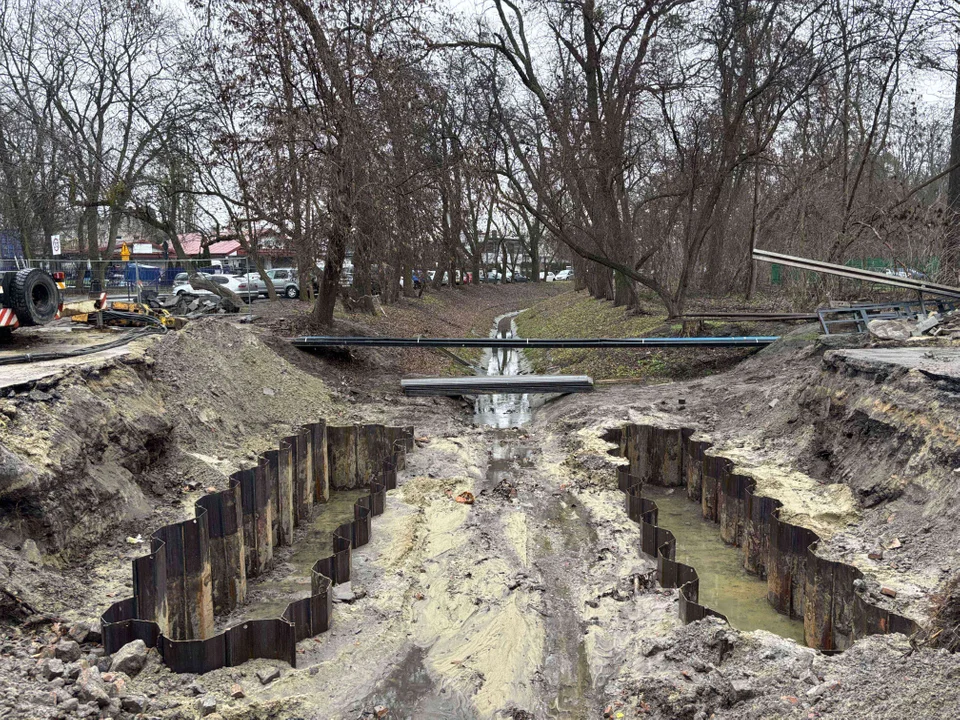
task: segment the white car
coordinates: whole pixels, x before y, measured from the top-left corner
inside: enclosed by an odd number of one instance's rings
[[[574,275],[574,271],[568,268],[559,272],[555,276],[555,281],[564,281],[573,279]]]
[[[552,272],[540,272],[540,280],[548,282],[554,282],[556,279],[556,275]]]
[[[260,291],[259,284],[242,276],[209,275],[208,279],[217,284],[226,286],[230,290],[239,295],[247,302],[256,297]],[[203,289],[195,289],[189,284],[189,273],[181,273],[176,276],[172,291],[174,295],[178,296],[186,294],[195,295],[215,295],[211,292]]]

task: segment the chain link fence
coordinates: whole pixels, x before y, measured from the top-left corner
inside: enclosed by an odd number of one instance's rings
[[[134,301],[149,294],[162,295],[176,295],[182,293],[197,295],[212,294],[207,291],[194,289],[190,286],[185,265],[181,260],[137,259],[126,262],[116,260],[98,261],[56,258],[24,260],[19,258],[0,260],[0,272],[36,267],[43,269],[64,283],[63,297],[68,301],[97,296],[105,291],[111,299]],[[210,275],[219,284],[223,284],[246,300],[252,301],[267,295],[267,287],[253,267],[248,268],[246,262],[242,260],[209,260],[210,265],[195,267],[199,272]]]

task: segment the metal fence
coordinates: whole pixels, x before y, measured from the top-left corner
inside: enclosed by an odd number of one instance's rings
[[[227,489],[206,495],[196,503],[195,518],[162,527],[151,535],[151,554],[133,560],[133,596],[112,605],[100,618],[105,651],[112,654],[136,638],[159,650],[165,664],[176,672],[203,673],[258,658],[282,659],[296,667],[296,642],[328,630],[332,608],[332,586],[350,581],[352,550],[370,541],[373,517],[384,512],[387,491],[396,487],[397,471],[405,467],[405,453],[413,448],[413,428],[378,425],[329,426],[323,421],[307,425],[279,442],[279,449],[263,452],[255,466],[232,474]],[[332,491],[358,487],[370,488],[354,505],[354,520],[339,526],[332,535],[332,555],[317,560],[311,571],[311,595],[291,602],[280,617],[240,622],[214,635],[214,618],[236,609],[246,597],[247,580],[269,571],[274,565],[273,549],[294,543],[294,529],[310,519],[317,504],[328,500]]]
[[[133,300],[148,292],[163,295],[173,293],[178,277],[186,273],[187,269],[181,260],[135,259],[128,262],[115,261],[89,261],[85,259],[52,258],[26,260],[18,259],[0,259],[0,271],[16,270],[31,267],[38,267],[52,273],[64,273],[65,295],[69,297],[96,295],[105,291],[112,297],[119,299]],[[250,273],[257,276],[257,270],[242,259],[238,262],[193,260],[194,266],[198,271],[206,274],[235,276]],[[258,289],[247,294],[254,300],[261,292],[266,293],[266,287],[258,280]]]

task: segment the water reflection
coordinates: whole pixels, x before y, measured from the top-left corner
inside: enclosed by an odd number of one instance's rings
[[[732,626],[745,631],[762,629],[804,644],[803,623],[778,613],[767,601],[767,581],[747,573],[741,566],[742,550],[726,544],[721,538],[718,524],[702,518],[698,505],[687,498],[683,490],[671,490],[644,485],[643,495],[655,500],[658,506],[658,524],[672,532],[676,539],[676,560],[695,567],[700,579],[699,602],[725,615]]]
[[[529,394],[491,394],[478,396],[475,405],[475,420],[477,424],[486,425],[498,428],[518,427],[528,423],[532,419],[533,409]],[[520,350],[503,348],[497,349],[488,348],[484,352],[482,363],[487,375],[515,376],[526,372],[525,361]],[[510,313],[496,318],[490,337],[497,336],[500,323],[509,319],[510,337],[517,337],[515,318],[518,313]]]

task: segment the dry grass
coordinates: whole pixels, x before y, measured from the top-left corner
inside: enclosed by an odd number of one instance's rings
[[[428,290],[419,298],[402,298],[395,304],[383,306],[383,313],[374,316],[337,310],[334,329],[323,334],[407,337],[487,337],[496,316],[534,306],[538,302],[569,290],[572,283],[522,283],[501,285],[459,286],[436,291]],[[435,349],[385,349],[352,351],[355,356],[376,358],[375,364],[403,375],[462,375],[471,372]],[[310,324],[310,304],[303,302],[280,301],[276,303],[257,305],[255,311],[274,334],[284,337],[318,333]],[[454,350],[458,356],[470,361],[479,360],[480,350]]]
[[[652,300],[644,300],[639,313],[591,297],[585,292],[568,292],[542,301],[520,316],[517,324],[521,336],[569,338],[578,337],[675,337],[688,335],[715,336],[769,334],[770,326],[760,327],[756,324],[744,325],[709,321],[685,328],[681,323],[667,323],[664,309]],[[589,375],[595,379],[630,379],[652,383],[702,376],[724,371],[752,353],[754,349],[722,348],[697,348],[693,349],[652,348],[648,349],[560,349],[527,351],[537,373],[556,372]],[[701,311],[712,309],[704,300]],[[774,328],[772,334],[780,334],[784,327]],[[713,305],[729,304],[722,299]]]

